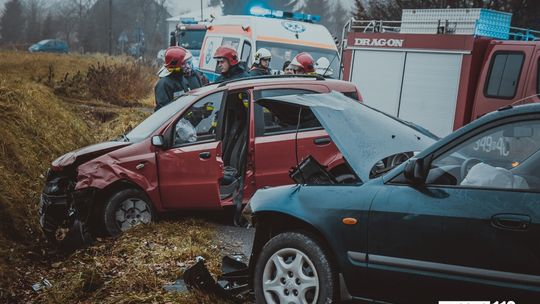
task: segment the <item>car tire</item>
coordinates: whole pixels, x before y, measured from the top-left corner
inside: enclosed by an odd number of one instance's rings
[[[136,225],[149,223],[155,220],[155,217],[151,202],[145,193],[136,189],[126,189],[115,193],[105,202],[102,215],[105,231],[109,236],[116,236],[131,228]]]
[[[254,286],[256,303],[287,303],[291,302],[302,303],[331,303],[338,302],[337,281],[327,254],[315,239],[302,233],[294,232],[285,232],[274,237],[264,245],[255,265]],[[301,264],[301,267],[294,267]]]

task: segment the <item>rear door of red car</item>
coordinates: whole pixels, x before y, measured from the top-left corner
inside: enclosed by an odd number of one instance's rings
[[[161,199],[165,209],[178,209],[193,208],[197,209],[216,208],[220,207],[219,186],[219,180],[223,175],[223,167],[221,145],[221,139],[219,138],[220,118],[219,114],[223,104],[223,90],[206,96],[200,99],[184,112],[182,116],[174,123],[172,131],[171,148],[157,152],[159,176],[159,184]]]
[[[287,123],[274,110],[255,104],[254,110],[255,128],[255,171],[256,187],[275,186],[293,183],[288,174],[290,168],[296,165],[296,144],[295,140],[296,134],[296,124]],[[339,153],[327,134],[316,120],[301,126],[298,135],[298,161],[310,155],[325,165],[332,161]],[[281,87],[263,87],[255,88],[254,93],[255,100],[260,98],[296,94],[329,93],[328,87],[321,85],[302,85],[301,88]],[[289,118],[298,117],[298,110],[291,106]],[[302,116],[314,115],[303,110]]]

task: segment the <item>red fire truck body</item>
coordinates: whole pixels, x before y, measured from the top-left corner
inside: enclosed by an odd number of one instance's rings
[[[359,89],[366,104],[406,120],[420,124],[440,136],[447,135],[452,131],[487,113],[504,106],[518,102],[539,102],[540,84],[540,42],[524,41],[502,40],[474,35],[444,33],[440,34],[420,34],[395,32],[396,27],[392,27],[393,31],[385,31],[384,27],[372,28],[360,26],[355,31],[353,19],[348,25],[348,31],[344,31],[344,46],[342,50],[343,79],[353,82]]]

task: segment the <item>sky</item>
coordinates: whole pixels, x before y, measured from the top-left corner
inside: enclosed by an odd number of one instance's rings
[[[173,16],[178,15],[182,13],[187,10],[200,10],[200,1],[194,0],[167,0],[168,8],[169,6],[169,11]],[[354,0],[328,0],[332,3],[340,2],[345,8],[353,6]],[[0,0],[0,10],[3,10],[5,2],[9,0]],[[208,4],[209,0],[201,0]],[[54,2],[52,1],[46,0],[45,2]]]
[[[167,0],[168,8],[169,6],[169,11],[173,16],[182,14],[183,11],[188,10],[200,10],[200,0]],[[330,0],[329,3],[335,3],[339,2],[345,7],[352,7],[355,0]],[[201,0],[208,5],[209,0]]]

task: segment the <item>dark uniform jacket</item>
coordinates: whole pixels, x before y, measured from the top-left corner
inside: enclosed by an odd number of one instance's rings
[[[154,89],[155,93],[156,104],[155,111],[159,110],[162,107],[173,101],[173,99],[181,95],[189,90],[189,86],[187,82],[182,73],[172,73],[167,76],[160,78],[156,85]]]
[[[188,76],[183,75],[186,80],[190,90],[196,89],[208,84],[209,82],[206,76],[199,71],[195,70],[192,70],[191,74]]]
[[[240,64],[236,65],[231,67],[230,68],[227,72],[228,73],[222,73],[216,80],[216,82],[226,81],[229,80],[248,77],[250,76],[243,68]]]
[[[250,76],[256,76],[271,75],[271,69],[266,69],[254,64],[250,70],[249,72]]]

